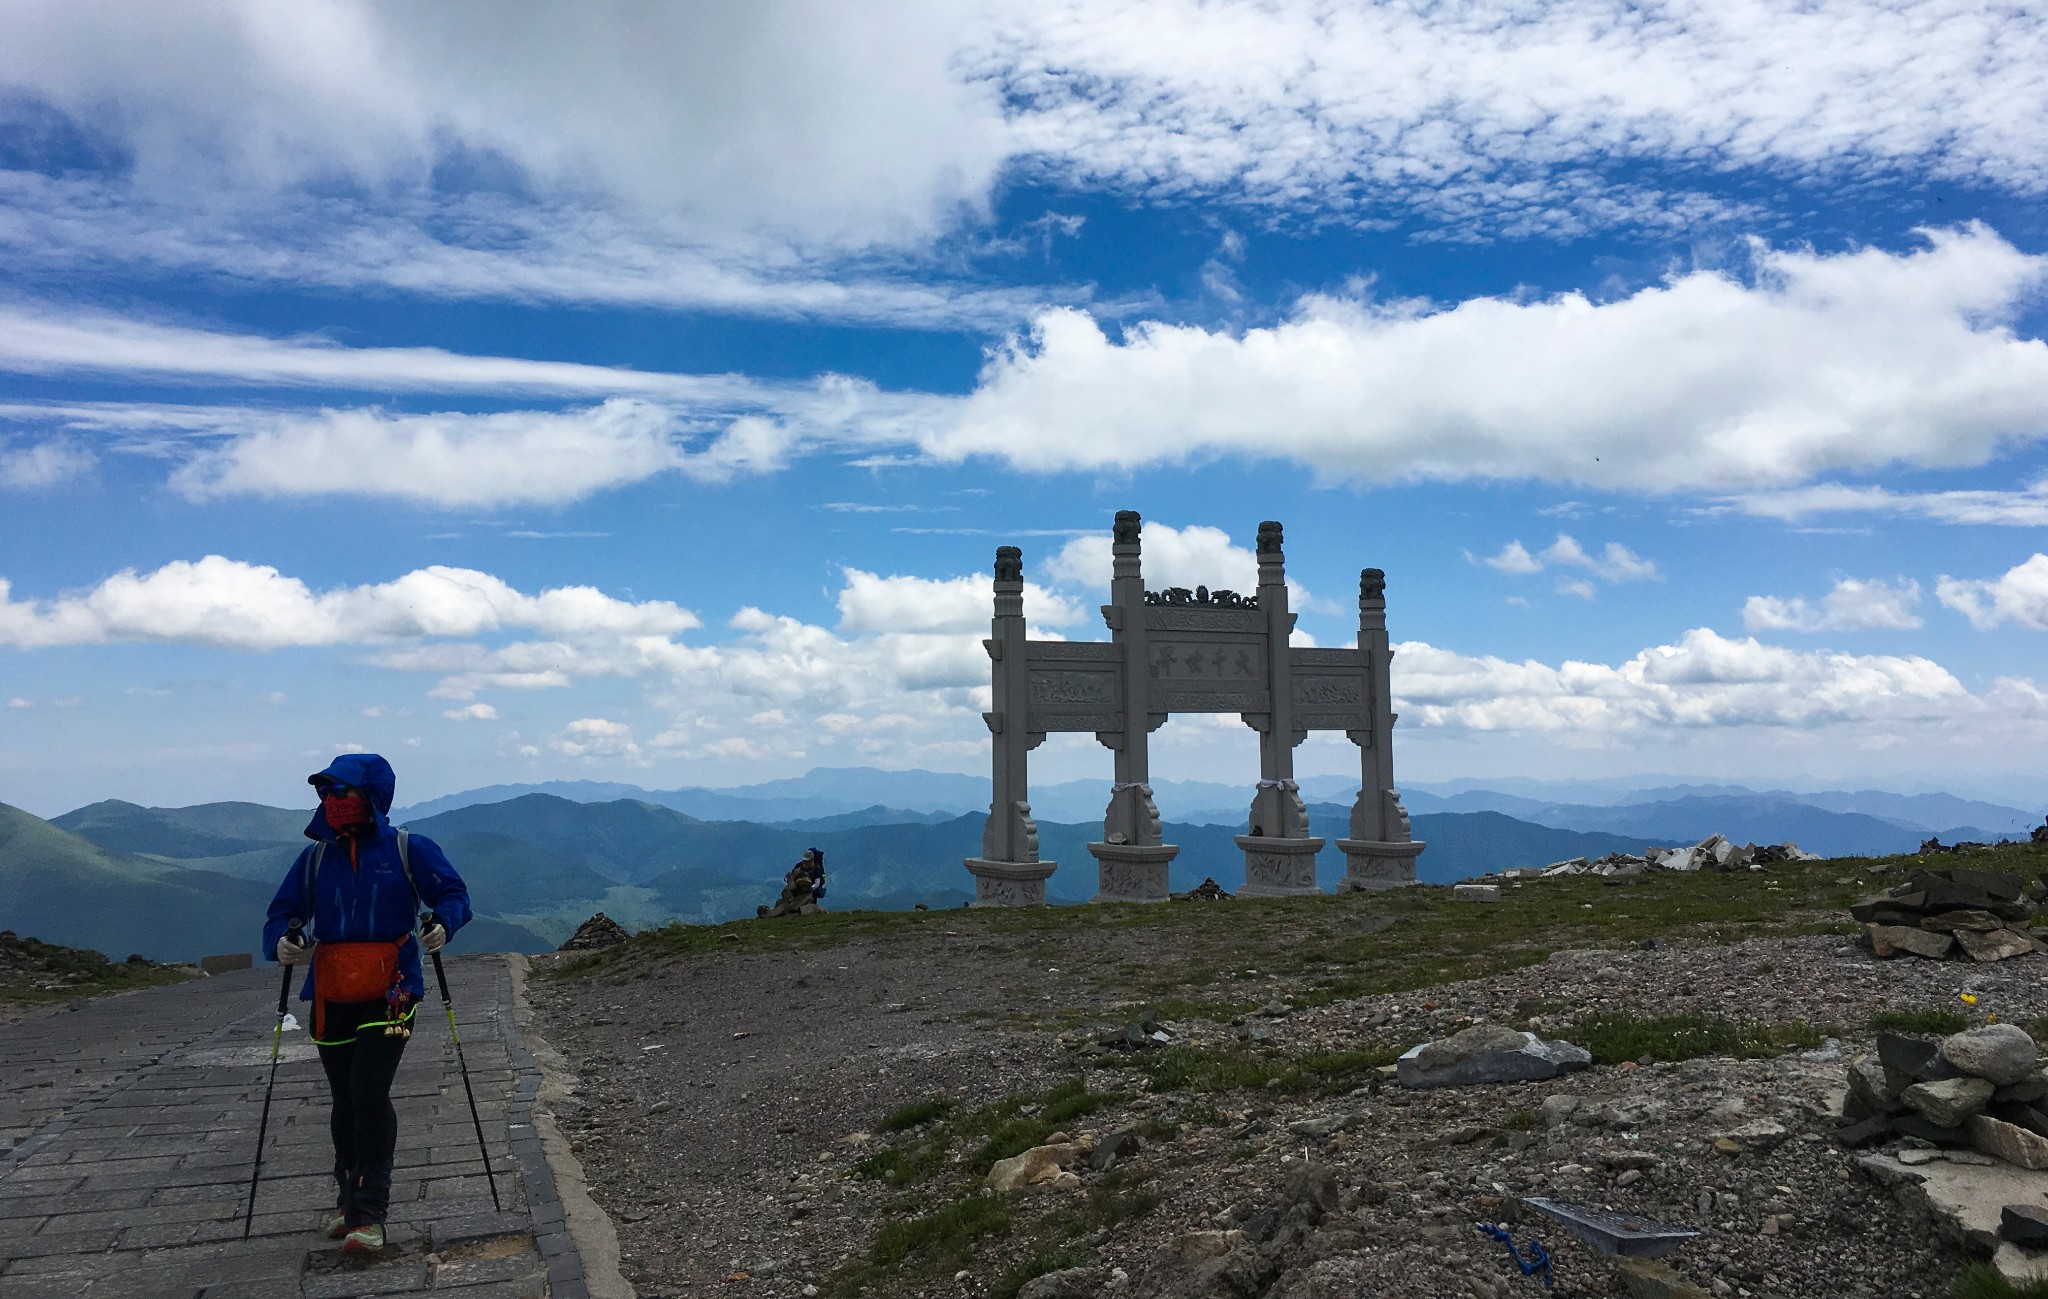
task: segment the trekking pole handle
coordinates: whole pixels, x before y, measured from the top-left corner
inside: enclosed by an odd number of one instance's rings
[[[284,966],[279,998],[278,1013],[280,1020],[287,1010],[292,972],[292,966]],[[289,923],[286,938],[296,945],[300,945],[302,941],[303,923],[299,918],[292,918]]]
[[[452,1003],[449,996],[444,969],[439,951],[428,953],[436,973],[438,989],[445,1006],[449,1006],[452,1016]],[[429,910],[423,912],[420,918],[421,933],[439,923],[433,911]]]

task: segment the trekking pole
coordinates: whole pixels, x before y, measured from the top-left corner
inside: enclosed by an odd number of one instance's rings
[[[458,1060],[459,1067],[495,1210],[503,1212],[490,1163],[490,1159],[466,1065],[466,1060],[459,1037],[440,952],[436,951],[430,954]],[[422,932],[438,923],[431,911],[423,916],[421,924]]]
[[[242,1237],[250,1238],[262,1155],[280,1051],[282,1030],[286,1013],[294,967],[286,964],[283,969],[269,1070],[269,1077],[265,1093]],[[290,921],[286,937],[296,945],[301,942],[302,922],[295,918]]]

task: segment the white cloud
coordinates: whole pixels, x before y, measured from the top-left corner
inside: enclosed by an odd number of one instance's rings
[[[511,357],[467,355],[432,347],[346,347],[319,337],[275,338],[139,319],[95,310],[17,303],[0,306],[0,367],[25,375],[101,373],[154,381],[227,382],[238,385],[418,392],[480,392],[493,395],[642,396],[727,403],[753,394],[753,384],[728,376],[700,376]]]
[[[1882,7],[1850,0],[1736,6],[1681,0],[1626,13],[1601,0],[1512,5],[1331,6],[1311,0],[1150,0],[1118,6],[1012,0],[885,0],[855,6],[799,0],[721,6],[297,3],[232,0],[170,9],[133,0],[20,0],[0,10],[0,81],[12,89],[0,130],[82,138],[101,167],[0,174],[0,248],[68,271],[122,260],[176,273],[453,297],[615,303],[915,323],[1006,325],[1034,305],[1081,295],[921,284],[908,259],[945,265],[1007,179],[1176,200],[1232,201],[1374,226],[1410,224],[1423,239],[1578,234],[1622,226],[1683,233],[1757,210],[1694,188],[1733,171],[1827,181],[1940,177],[2031,195],[2048,182],[2048,147],[2033,124],[2048,116],[2048,24],[2026,8],[1958,2]],[[1052,213],[979,240],[988,256],[1013,256],[1080,220]]]
[[[151,451],[178,436],[226,436],[174,474],[186,494],[343,492],[387,494],[444,504],[563,501],[672,470],[714,483],[823,451],[909,449],[941,462],[988,456],[1031,471],[1126,469],[1236,457],[1295,460],[1330,478],[1362,481],[1536,479],[1626,490],[1781,488],[1830,472],[1975,464],[2048,435],[2048,343],[2015,335],[2009,322],[2048,276],[2048,257],[2023,254],[1984,227],[1927,233],[1928,248],[1897,255],[1874,249],[1836,255],[1756,250],[1748,279],[1697,270],[1617,300],[1478,298],[1447,307],[1310,297],[1286,324],[1234,333],[1148,322],[1112,342],[1097,322],[1071,310],[1041,314],[1032,335],[996,351],[969,396],[889,392],[833,374],[800,386],[458,355],[427,349],[362,349],[95,320],[52,344],[48,310],[0,319],[0,363],[34,369],[98,355],[117,374],[189,373],[234,382],[477,389],[612,391],[612,400],[583,409],[407,415],[363,408],[287,411],[130,405],[8,406],[7,419],[129,438]],[[1730,497],[1730,507],[1789,516],[1821,508],[1887,508],[2022,522],[2044,512],[2041,491],[1893,497],[1878,488],[1818,488]],[[1595,557],[1558,543],[1542,556],[1614,580],[1654,576],[1654,567],[1616,542]]]
[[[1497,555],[1479,560],[1468,553],[1468,557],[1504,573],[1523,575],[1541,572],[1543,564],[1532,556],[1520,540],[1516,539],[1508,542]]]
[[[850,632],[959,633],[986,634],[993,612],[991,578],[972,576],[936,580],[912,576],[882,576],[850,567],[837,600],[841,629]],[[1089,616],[1078,602],[1034,584],[1026,583],[1023,608],[1029,625],[1062,626],[1082,622]]]
[[[734,236],[768,228],[803,242],[863,244],[928,235],[983,198],[1008,147],[996,86],[954,71],[964,9],[909,0],[858,5],[761,3],[732,7],[467,3],[401,8],[332,0],[280,8],[254,0],[234,0],[174,13],[146,3],[46,1],[9,6],[0,34],[0,79],[117,138],[133,155],[137,187],[150,194],[273,193],[347,176],[371,192],[424,200],[463,172],[512,174],[487,188],[569,198],[600,193],[645,212],[684,214],[701,228]]]
[[[390,582],[314,592],[304,582],[271,568],[211,555],[197,561],[175,561],[145,575],[125,569],[87,591],[44,601],[14,601],[8,581],[0,577],[0,643],[24,648],[111,642],[181,642],[244,650],[380,642],[431,637],[469,637],[513,628],[566,637],[599,635],[662,638],[701,624],[693,614],[667,601],[623,602],[588,587],[561,587],[526,596],[490,574],[441,566],[416,570]]]
[[[1816,727],[1914,721],[1933,723],[1989,714],[1992,704],[1970,694],[1948,670],[1922,657],[1860,656],[1766,646],[1752,638],[1730,639],[1703,628],[1687,632],[1676,643],[1649,647],[1617,666],[1571,661],[1556,665],[1461,654],[1417,642],[1396,647],[1394,690],[1404,723],[1430,728],[1484,732],[1578,733],[1590,740],[1627,744],[1651,743],[1666,729]]]
[[[499,716],[495,707],[486,703],[473,703],[461,708],[446,710],[441,714],[444,719],[455,721],[496,721]]]
[[[573,758],[617,759],[635,765],[644,765],[641,749],[635,740],[630,725],[599,718],[586,718],[570,722],[563,732],[549,742],[556,751]]]
[[[1952,524],[2048,527],[2048,478],[2017,490],[1954,490],[1922,493],[1898,492],[1882,487],[1823,483],[1784,491],[1756,493],[1728,498],[1718,507],[1795,523],[1823,513],[1875,513],[1919,517]]]
[[[1537,555],[1532,555],[1519,538],[1509,541],[1496,556],[1479,558],[1466,551],[1468,560],[1514,575],[1531,575],[1550,568],[1567,567],[1581,569],[1611,583],[1657,579],[1660,575],[1654,562],[1643,558],[1619,542],[1609,542],[1598,556],[1591,554],[1571,535],[1559,533],[1552,544]],[[1596,592],[1593,584],[1583,579],[1559,580],[1557,587],[1559,592],[1593,599]]]
[[[1900,256],[1874,249],[1836,255],[1757,249],[1750,280],[1698,270],[1605,304],[1571,293],[1543,300],[1475,299],[1447,308],[1311,297],[1287,324],[1235,334],[1156,323],[1135,326],[1114,343],[1094,320],[1073,311],[1048,312],[989,361],[978,387],[923,444],[942,459],[990,456],[1029,470],[1121,469],[1240,456],[1289,458],[1339,479],[1538,479],[1653,491],[1793,484],[1823,472],[1889,465],[1974,465],[2048,430],[2048,343],[2015,337],[2006,323],[2048,275],[2048,257],[2023,254],[1986,228],[1927,232],[1928,248]]]
[[[1174,526],[1148,521],[1143,524],[1141,535],[1143,577],[1148,589],[1207,587],[1252,596],[1258,589],[1257,555],[1253,549],[1235,544],[1223,529],[1206,525]],[[1069,541],[1045,561],[1045,570],[1055,581],[1106,594],[1113,575],[1113,536],[1107,532],[1090,532]],[[1312,610],[1342,614],[1344,610],[1330,602],[1317,599],[1291,577],[1287,579],[1290,607],[1298,612]]]
[[[235,495],[379,495],[441,505],[481,507],[574,501],[604,489],[639,481],[690,462],[675,444],[675,420],[669,411],[647,403],[623,398],[578,411],[408,415],[369,410],[333,410],[279,417],[274,424],[199,453],[173,474],[170,485],[194,500]]]
[[[1937,584],[1937,597],[1942,604],[1964,614],[1978,630],[1992,630],[2009,620],[2036,631],[2048,631],[2048,555],[2039,553],[1992,580],[1965,580],[1942,575]]]
[[[1751,631],[1787,630],[1803,632],[1918,629],[1925,621],[1911,611],[1922,601],[1919,583],[1908,579],[1892,585],[1880,580],[1839,579],[1817,609],[1802,597],[1751,596],[1743,605],[1744,625]]]
[[[387,290],[433,298],[715,311],[771,317],[931,328],[1004,329],[1050,303],[1087,304],[1094,296],[1087,285],[987,285],[935,282],[917,265],[841,257],[757,239],[736,244],[728,232],[706,233],[690,223],[581,203],[536,203],[494,195],[475,195],[391,208],[326,192],[243,208],[186,204],[141,193],[125,182],[0,171],[0,245],[14,262],[73,271],[104,265],[113,256],[159,273],[205,276],[234,284],[279,283],[335,290]]]
[[[1583,568],[1609,582],[1620,582],[1655,579],[1658,575],[1656,564],[1635,554],[1625,546],[1616,542],[1608,542],[1599,556],[1590,555],[1575,538],[1561,532],[1541,557],[1550,565]]]
[[[90,472],[98,461],[92,453],[66,441],[47,441],[22,448],[0,447],[0,489],[30,490],[48,488]]]
[[[1585,0],[1536,5],[1330,5],[1147,0],[1111,9],[1072,0],[1011,9],[987,65],[1024,106],[1017,131],[1050,170],[1074,181],[1162,194],[1233,193],[1287,208],[1357,205],[1402,218],[1417,208],[1456,232],[1567,233],[1612,224],[1680,224],[1715,210],[1714,200],[1607,177],[1623,161],[1758,168],[1774,174],[1934,174],[2033,191],[2048,183],[2048,145],[2032,125],[2048,115],[2048,26],[2037,12],[1967,4],[1885,7],[1845,0],[1740,6],[1679,0],[1643,12]]]
[[[1570,595],[1583,600],[1591,601],[1597,598],[1597,589],[1593,583],[1584,579],[1559,579],[1555,588],[1559,594]]]

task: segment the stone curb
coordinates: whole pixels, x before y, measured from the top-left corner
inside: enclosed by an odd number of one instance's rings
[[[551,1299],[636,1299],[636,1291],[618,1271],[619,1248],[614,1223],[588,1194],[581,1167],[541,1098],[544,1083],[559,1088],[558,1056],[539,1034],[524,990],[530,963],[523,954],[506,955],[511,982],[513,1014],[501,1023],[509,1055],[519,1073],[508,1119],[512,1147],[526,1181],[536,1243],[548,1270]]]

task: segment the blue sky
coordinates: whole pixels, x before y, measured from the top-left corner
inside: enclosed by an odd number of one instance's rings
[[[2048,16],[1977,4],[1267,4],[479,5],[26,3],[0,14],[0,798],[48,815],[88,801],[301,800],[303,774],[343,747],[390,754],[408,801],[488,782],[587,777],[659,785],[743,783],[830,765],[985,769],[987,567],[997,544],[1023,545],[1040,634],[1097,638],[1113,512],[1145,514],[1148,577],[1248,588],[1257,522],[1283,520],[1304,637],[1337,646],[1354,635],[1357,570],[1387,569],[1405,777],[1648,776],[1959,790],[2030,802],[2048,749],[2048,218]],[[1253,781],[1257,746],[1235,719],[1191,718],[1160,733],[1156,775]],[[1043,779],[1109,775],[1101,748],[1056,738],[1034,756]],[[1298,757],[1305,774],[1354,770],[1355,753],[1317,738]]]

